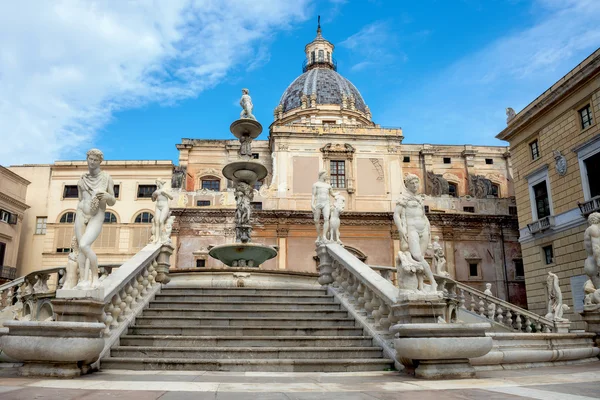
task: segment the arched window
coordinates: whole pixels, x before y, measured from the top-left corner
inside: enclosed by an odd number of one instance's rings
[[[149,212],[140,212],[136,217],[134,221],[134,223],[152,223],[153,218],[153,214]]]
[[[492,184],[491,188],[491,192],[490,195],[494,197],[498,197],[500,196],[500,192],[499,185],[497,184]]]
[[[70,211],[65,213],[61,216],[59,223],[74,223],[75,217],[76,216],[75,212],[73,212]]]
[[[204,189],[214,191],[220,191],[220,179],[216,177],[212,176],[201,177],[201,189]]]
[[[323,62],[324,60],[324,52],[323,50],[319,50],[318,53],[318,60],[319,62]]]
[[[106,211],[105,214],[104,223],[117,223],[117,218],[115,214],[109,211]]]
[[[456,183],[449,182],[449,196],[454,197],[458,197],[458,187]]]

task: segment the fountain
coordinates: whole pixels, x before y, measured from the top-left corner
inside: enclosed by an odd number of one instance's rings
[[[256,267],[277,255],[277,247],[251,243],[252,228],[250,221],[254,191],[254,186],[257,180],[265,179],[267,172],[266,166],[252,160],[251,142],[262,133],[262,126],[252,114],[253,106],[247,89],[243,89],[240,103],[242,110],[240,118],[231,124],[230,130],[240,142],[239,160],[227,164],[222,171],[223,175],[234,183],[234,190],[236,203],[235,220],[236,243],[209,247],[209,255],[219,260],[230,267]]]

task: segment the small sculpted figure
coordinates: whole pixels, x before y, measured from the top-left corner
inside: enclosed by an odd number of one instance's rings
[[[407,190],[398,199],[394,213],[394,220],[400,236],[400,249],[397,260],[398,266],[399,285],[401,289],[423,291],[424,287],[423,280],[425,276],[430,282],[429,292],[437,292],[437,286],[430,267],[424,257],[425,253],[430,245],[430,224],[426,216],[422,196],[418,194],[420,180],[415,174],[405,174],[404,182]],[[417,285],[402,283],[400,277],[413,273],[417,275]]]
[[[484,292],[485,295],[493,296],[493,294],[491,290],[492,286],[492,284],[491,283],[487,283],[485,284],[486,288]]]
[[[432,246],[433,250],[433,261],[435,268],[436,274],[444,276],[449,276],[449,273],[445,271],[446,261],[447,263],[445,256],[444,251],[442,247],[439,243],[439,236],[435,236]]]
[[[108,173],[100,169],[100,165],[103,160],[103,153],[97,149],[91,149],[87,153],[88,172],[81,177],[78,183],[78,196],[79,200],[74,223],[74,228],[78,251],[79,281],[76,288],[98,287],[98,262],[97,257],[91,246],[100,234],[104,220],[107,205],[112,207],[116,201],[114,194],[114,185],[112,179]]]
[[[585,311],[591,311],[600,309],[600,213],[595,212],[589,215],[588,220],[589,225],[584,234],[584,246],[587,253],[587,257],[584,264],[584,271],[589,278],[584,287],[585,296],[584,307]]]
[[[327,181],[328,176],[326,171],[323,170],[318,173],[318,181],[312,185],[312,195],[311,206],[313,213],[314,221],[317,232],[317,238],[316,243],[319,244],[326,242],[327,240],[326,236],[329,231],[330,211],[330,196],[334,196],[331,186]],[[320,229],[320,223],[321,213],[323,216],[323,230]]]
[[[253,187],[248,184],[244,182],[237,182],[235,186],[235,191],[234,193],[236,201],[236,212],[235,216],[236,226],[246,225],[250,225],[251,209],[251,203],[253,199],[254,193]]]
[[[240,115],[240,119],[249,119],[256,120],[253,114],[253,105],[252,100],[249,94],[249,90],[245,88],[242,91],[242,96],[240,100],[240,104],[242,108],[242,111]]]
[[[252,157],[252,150],[251,148],[252,138],[247,135],[243,135],[239,138],[240,144],[239,155],[242,156]]]
[[[567,304],[563,304],[562,295],[561,289],[560,289],[558,276],[552,273],[553,272],[548,272],[548,276],[547,278],[546,285],[548,297],[548,304],[547,313],[545,317],[552,320],[559,321],[567,321],[563,317],[564,310],[570,310]]]
[[[171,244],[171,234],[174,222],[176,217],[174,216],[169,216],[166,221],[164,230],[162,231],[161,242],[161,243],[166,244]]]
[[[157,188],[152,195],[152,201],[156,203],[155,210],[155,216],[152,222],[152,237],[151,239],[152,243],[157,243],[162,240],[163,236],[164,236],[165,224],[170,214],[169,200],[174,198],[163,188],[166,182],[157,179],[156,182]]]
[[[71,242],[71,251],[69,254],[66,269],[65,276],[65,280],[63,285],[63,289],[73,289],[77,285],[79,276],[78,268],[79,268],[78,262],[79,250],[77,245],[77,241],[74,235]]]
[[[340,216],[341,212],[345,209],[345,198],[337,191],[334,196],[334,203],[331,207],[331,211],[329,225],[329,241],[341,244],[340,235],[340,224],[341,226]]]
[[[516,113],[514,109],[510,107],[507,107],[506,110],[507,119],[506,121],[508,125],[511,121],[513,119],[516,117]]]

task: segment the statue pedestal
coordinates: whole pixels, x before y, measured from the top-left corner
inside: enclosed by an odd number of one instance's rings
[[[600,310],[588,311],[585,310],[580,314],[583,320],[587,323],[587,327],[586,332],[590,332],[595,333],[600,336]]]
[[[105,305],[103,301],[92,299],[53,299],[52,302],[57,321],[86,322],[93,323],[102,321],[103,309]]]
[[[448,313],[448,303],[442,296],[442,292],[421,293],[415,292],[404,292],[400,291],[397,301],[392,307],[391,313],[393,320],[400,324],[431,323],[438,323],[438,316],[446,320]]]

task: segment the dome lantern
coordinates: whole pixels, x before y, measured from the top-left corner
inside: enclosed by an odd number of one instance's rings
[[[334,69],[332,70],[337,71],[337,65],[333,56],[334,45],[325,39],[323,38],[320,23],[320,16],[318,16],[318,21],[317,34],[316,38],[305,46],[305,50],[306,58],[303,64],[303,72],[307,72],[309,70],[316,67]]]

